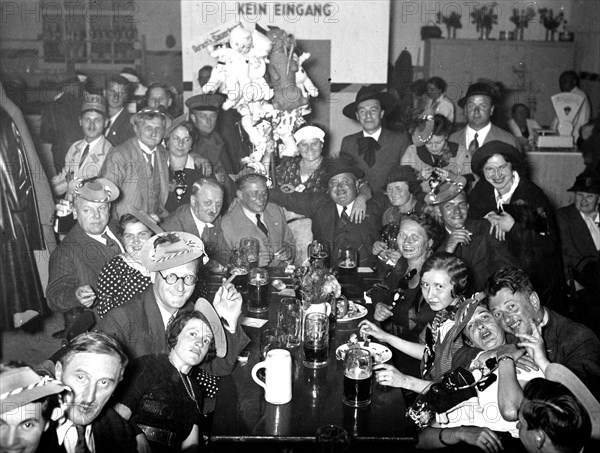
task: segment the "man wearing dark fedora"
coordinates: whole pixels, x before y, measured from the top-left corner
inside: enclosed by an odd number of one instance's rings
[[[361,223],[350,222],[350,214],[358,194],[359,180],[364,177],[364,171],[350,164],[342,159],[337,159],[333,163],[328,180],[328,193],[284,193],[278,190],[270,190],[270,197],[274,202],[280,204],[286,208],[311,218],[313,238],[328,247],[331,259],[330,264],[335,267],[336,263],[337,250],[342,247],[354,247],[358,252],[359,266],[370,266],[373,256],[371,252],[373,243],[379,239],[384,204],[371,199],[366,204],[367,210],[364,218]]]
[[[508,132],[492,124],[491,119],[495,106],[499,100],[493,89],[489,84],[479,82],[470,85],[465,96],[458,101],[458,105],[464,109],[464,113],[467,120],[467,125],[450,136],[449,141],[466,147],[470,151],[471,157],[475,154],[483,144],[492,141],[502,141],[516,148],[517,144],[514,136]]]
[[[571,281],[577,296],[577,305],[576,310],[580,311],[579,315],[586,315],[580,318],[586,325],[592,325],[585,320],[592,322],[597,332],[600,319],[599,301],[600,287],[600,215],[599,211],[600,199],[600,175],[596,172],[588,170],[578,175],[573,186],[567,190],[575,193],[574,203],[562,208],[557,211],[557,218],[561,240],[563,263],[567,280]]]
[[[151,273],[151,285],[144,291],[134,296],[129,303],[120,306],[108,312],[98,325],[99,329],[117,340],[124,348],[129,357],[133,359],[146,355],[168,353],[168,347],[165,336],[167,324],[181,311],[193,310],[195,301],[190,300],[198,280],[197,273],[199,268],[207,259],[203,243],[197,236],[182,232],[169,232],[156,235],[145,243],[140,253],[142,263]],[[201,367],[216,375],[225,375],[230,373],[235,365],[239,353],[250,340],[238,324],[238,319],[241,313],[242,297],[236,290],[234,285],[229,283],[221,286],[215,295],[213,305],[219,316],[223,319],[227,344],[227,354],[223,357],[219,357]]]
[[[102,177],[83,181],[75,187],[74,214],[77,222],[50,256],[48,289],[46,294],[49,307],[54,311],[65,313],[65,321],[70,321],[92,307],[96,298],[96,285],[98,277],[106,262],[124,250],[118,238],[108,225],[110,216],[111,203],[119,197],[119,189],[110,181]]]
[[[101,176],[109,179],[119,187],[121,194],[114,207],[113,216],[117,220],[124,214],[131,213],[135,208],[149,215],[157,222],[169,215],[165,207],[169,192],[168,154],[162,144],[162,139],[172,120],[166,115],[163,105],[156,109],[146,107],[130,117],[136,136],[113,148],[108,154],[100,171]]]
[[[372,88],[366,86],[361,88],[357,94],[355,101],[343,108],[343,115],[360,123],[362,130],[357,133],[343,137],[339,157],[343,158],[364,172],[364,178],[372,188],[378,188],[386,178],[389,171],[392,167],[400,164],[401,158],[409,143],[407,134],[390,131],[382,126],[382,120],[385,114],[389,114],[396,106],[396,99],[388,93],[379,92]]]

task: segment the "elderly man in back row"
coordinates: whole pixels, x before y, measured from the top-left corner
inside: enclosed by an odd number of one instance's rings
[[[342,159],[338,159],[334,164],[328,179],[328,193],[291,193],[287,194],[279,191],[271,191],[270,196],[273,201],[308,217],[312,219],[312,230],[314,239],[326,245],[329,249],[332,266],[336,265],[337,250],[342,247],[354,247],[358,252],[359,266],[369,266],[372,258],[371,251],[373,242],[379,239],[384,204],[375,202],[373,198],[367,202],[366,213],[363,220],[359,223],[352,222],[349,217],[358,194],[359,181],[364,175],[363,171],[350,165]]]
[[[131,359],[145,355],[167,353],[168,349],[165,337],[166,326],[180,310],[188,311],[194,309],[194,301],[190,300],[198,279],[196,275],[205,251],[202,241],[194,235],[181,232],[172,232],[158,234],[146,242],[140,252],[142,264],[151,272],[151,285],[143,292],[134,296],[130,302],[110,311],[99,323],[100,330],[117,339],[123,346]],[[239,353],[250,341],[238,323],[238,319],[241,313],[242,298],[233,285],[229,283],[220,287],[215,295],[213,303],[215,309],[223,321],[228,344],[227,355],[223,358],[217,358],[207,364],[207,371],[217,375],[225,375],[231,372],[235,364]]]
[[[269,201],[269,193],[267,187],[267,178],[259,174],[248,174],[239,178],[236,182],[238,203],[224,216],[221,224],[224,238],[228,251],[237,248],[242,238],[251,237],[256,238],[259,243],[259,267],[269,266],[275,267],[286,261],[295,259],[295,239],[287,223],[285,215],[281,207]]]
[[[169,194],[168,165],[168,155],[161,143],[166,129],[172,122],[165,113],[164,106],[157,109],[145,108],[130,117],[136,135],[110,151],[106,157],[100,172],[101,176],[109,179],[117,185],[121,192],[121,196],[115,205],[113,215],[117,220],[124,214],[131,213],[135,214],[135,208],[149,215],[158,222],[169,214],[164,207]]]

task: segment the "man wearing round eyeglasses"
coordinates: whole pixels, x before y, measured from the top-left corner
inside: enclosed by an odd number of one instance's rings
[[[166,353],[168,349],[165,337],[166,326],[179,312],[193,310],[195,301],[190,299],[196,286],[198,268],[207,260],[203,243],[197,236],[182,232],[171,232],[158,234],[146,242],[140,252],[141,262],[151,273],[151,285],[144,291],[133,297],[129,303],[120,306],[108,312],[99,325],[100,330],[112,336],[122,344],[130,358],[134,359],[144,355]],[[213,306],[223,321],[228,348],[225,358],[217,358],[206,365],[206,370],[216,375],[225,375],[231,373],[240,352],[250,340],[238,324],[238,319],[241,313],[242,298],[233,285],[229,283],[220,287],[213,300]]]
[[[438,250],[452,253],[462,259],[469,268],[472,274],[471,285],[471,291],[480,291],[484,289],[488,277],[503,266],[516,266],[516,261],[503,242],[498,241],[495,237],[489,234],[489,224],[484,220],[468,219],[469,206],[464,189],[466,182],[465,177],[459,177],[453,181],[447,181],[440,185],[437,192],[428,194],[425,198],[427,204],[435,207],[437,213],[443,221],[446,233],[446,237]]]

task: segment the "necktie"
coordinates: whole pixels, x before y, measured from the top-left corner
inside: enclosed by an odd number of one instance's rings
[[[112,121],[110,120],[108,120],[106,127],[104,131],[104,135],[107,136],[109,135],[110,130],[112,123]]]
[[[83,163],[89,154],[90,145],[88,143],[85,148],[81,156],[80,162],[79,163],[79,167],[81,167]]]
[[[381,145],[372,137],[363,137],[358,137],[358,153],[363,159],[368,166],[371,167],[374,165],[376,158],[376,152],[381,149]]]
[[[86,426],[80,425],[75,425],[77,433],[77,441],[75,447],[75,453],[91,453],[87,445],[85,435]]]
[[[266,226],[261,220],[261,216],[260,214],[256,214],[257,223],[257,227],[267,236],[268,236],[268,230]]]
[[[469,145],[469,150],[472,157],[479,149],[478,138],[478,134],[476,133],[475,132],[474,138]]]
[[[350,219],[347,212],[347,206],[344,206],[342,210],[341,217],[345,222],[350,222]]]
[[[146,157],[148,171],[148,175],[151,176],[153,172],[153,154],[147,155],[148,154],[144,154],[145,159]]]
[[[116,254],[120,254],[121,250],[119,246],[116,241],[114,241],[106,232],[101,235],[106,241],[106,245]]]

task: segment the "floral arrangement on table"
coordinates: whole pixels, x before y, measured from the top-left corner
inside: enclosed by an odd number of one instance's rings
[[[488,39],[493,26],[493,25],[498,23],[498,16],[496,12],[497,3],[493,2],[474,9],[471,13],[472,23],[476,25],[476,29],[480,34],[480,39]]]
[[[562,10],[558,15],[554,16],[553,10],[548,8],[541,8],[539,11],[540,17],[540,21],[543,25],[546,30],[546,40],[554,40],[554,35],[558,29],[561,25],[565,25],[568,23],[564,18],[564,13]]]
[[[336,277],[330,268],[322,267],[318,267],[310,266],[306,268],[302,268],[297,276],[300,293],[302,295],[303,305],[309,305],[327,302],[332,297],[337,298],[341,296],[341,287]]]
[[[441,12],[438,12],[437,15],[436,23],[440,24],[441,23],[445,25],[447,29],[448,38],[456,39],[456,30],[462,28],[461,19],[462,16],[455,11],[453,11],[447,16],[443,16]]]
[[[509,20],[515,24],[516,29],[516,33],[521,41],[523,38],[524,29],[528,27],[529,22],[535,17],[536,13],[534,8],[529,7],[519,11],[519,8],[513,8],[512,15]]]

